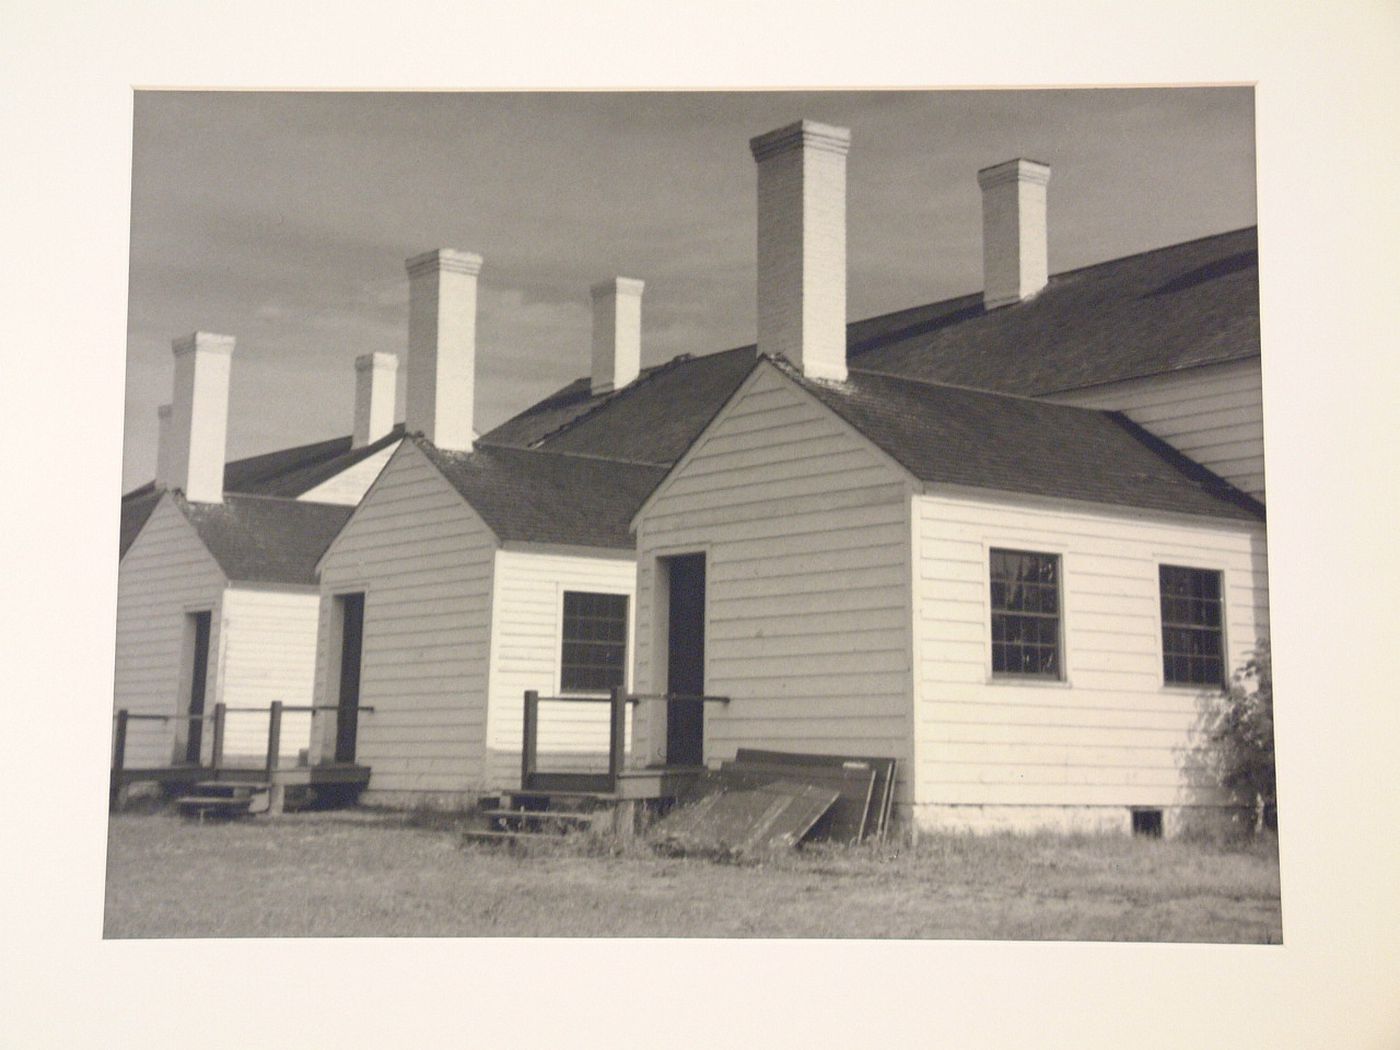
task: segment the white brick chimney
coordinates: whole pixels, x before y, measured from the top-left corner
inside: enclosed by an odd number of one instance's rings
[[[191,502],[222,503],[227,429],[231,359],[235,344],[235,337],[200,332],[173,341],[174,375],[168,465],[168,484],[182,491]]]
[[[641,338],[641,307],[644,284],[642,280],[618,277],[591,287],[593,310],[591,392],[595,395],[621,389],[635,380],[640,372]]]
[[[355,358],[356,386],[352,447],[358,448],[370,444],[389,433],[393,429],[398,359],[396,355],[374,351]]]
[[[158,440],[155,479],[156,487],[167,488],[171,486],[172,428],[172,406],[169,404],[159,405],[157,410],[158,422]]]
[[[1026,159],[1015,159],[978,171],[977,179],[982,190],[983,216],[984,306],[988,310],[1026,299],[1042,290],[1048,282],[1047,209],[1047,186],[1050,176],[1050,166]]]
[[[759,353],[784,356],[808,377],[843,381],[846,377],[846,158],[850,141],[850,130],[804,120],[751,139],[750,147],[757,166],[757,343]]]
[[[483,264],[480,255],[449,249],[439,249],[406,260],[410,289],[406,426],[408,432],[421,432],[438,447],[450,451],[470,451],[473,446],[473,425],[477,278]]]

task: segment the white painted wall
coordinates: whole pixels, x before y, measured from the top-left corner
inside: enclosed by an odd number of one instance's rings
[[[655,583],[657,557],[704,550],[707,555],[707,612],[706,691],[733,698],[728,706],[706,705],[705,760],[729,759],[740,746],[891,756],[906,762],[911,758],[911,592],[909,485],[904,472],[773,368],[757,370],[651,501],[638,520],[638,606],[636,675],[640,692],[663,691],[665,630]],[[664,750],[664,727],[653,709],[644,711],[637,744],[655,756]]]
[[[350,506],[357,505],[391,458],[400,443],[395,442],[304,493],[298,499],[304,501]]]
[[[414,444],[403,443],[323,559],[316,695],[318,705],[337,703],[339,675],[338,629],[332,622],[336,592],[366,592],[361,702],[377,709],[360,717],[357,760],[373,767],[367,795],[388,800],[413,794],[474,792],[482,787],[492,574],[496,542],[493,534]],[[313,739],[320,748],[334,747],[334,717],[318,717]]]
[[[206,681],[206,710],[210,712],[220,697],[219,659],[222,637],[220,609],[226,582],[224,574],[181,511],[168,496],[160,501],[119,566],[116,623],[114,711],[125,708],[132,712],[174,714],[187,708],[188,684],[184,677],[186,615],[199,610],[212,610],[209,665]],[[169,765],[174,756],[177,737],[183,738],[175,723],[132,721],[127,732],[126,765],[131,768]],[[207,757],[212,730],[207,727],[203,735]]]
[[[490,691],[485,781],[493,790],[519,788],[523,693],[533,688],[543,696],[564,695],[560,685],[564,591],[622,594],[629,596],[629,632],[634,635],[636,567],[631,551],[561,552],[516,549],[496,551]],[[606,772],[609,735],[609,704],[541,703],[538,742],[538,769],[550,772]],[[629,655],[636,650],[634,636],[629,641]]]
[[[268,709],[275,699],[293,707],[312,704],[315,675],[319,596],[314,590],[231,584],[223,598],[222,699],[228,706],[225,734],[225,757],[232,762],[264,762],[267,753]],[[310,748],[311,715],[305,712],[287,712],[282,718],[279,754],[283,765],[296,765],[299,753]],[[250,707],[259,709],[254,712],[235,710]]]
[[[1048,400],[1085,407],[1122,411],[1125,415],[1193,459],[1261,501],[1265,498],[1261,368],[1258,358],[1053,395]]]
[[[1216,796],[1189,790],[1182,770],[1197,736],[1199,689],[1163,684],[1158,568],[1163,563],[1224,571],[1226,642],[1233,669],[1268,631],[1267,551],[1263,525],[1142,517],[1106,508],[1004,501],[989,495],[915,496],[917,655],[917,819],[922,826],[1128,828],[1130,806],[1169,807],[1220,801]],[[1060,554],[1064,682],[992,680],[990,650],[989,551],[992,546]]]

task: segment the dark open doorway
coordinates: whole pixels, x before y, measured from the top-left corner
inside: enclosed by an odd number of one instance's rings
[[[201,717],[205,710],[207,676],[212,613],[208,611],[192,613],[193,639],[189,702],[187,712],[189,716],[184,761],[197,766],[201,761],[203,721]]]
[[[669,604],[667,693],[699,697],[704,695],[706,562],[704,553],[668,558]],[[703,702],[695,700],[674,702],[667,706],[666,761],[668,765],[701,765],[703,761]]]
[[[337,602],[341,611],[341,652],[336,741],[333,760],[338,763],[355,762],[357,737],[364,611],[364,593],[352,593],[339,596]]]

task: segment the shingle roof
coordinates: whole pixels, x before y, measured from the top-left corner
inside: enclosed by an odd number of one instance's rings
[[[979,293],[848,324],[848,362],[851,370],[1030,396],[1259,356],[1257,230],[1248,228],[1171,246],[1056,275],[1039,295],[1025,302],[986,312]],[[680,358],[644,371],[638,381],[610,395],[591,396],[587,378],[579,379],[483,436],[480,443],[579,452],[649,463],[674,463],[743,380],[752,366],[756,347],[748,346],[715,354]]]
[[[629,529],[630,519],[666,474],[665,468],[535,450],[481,447],[470,453],[445,452],[420,436],[413,440],[501,540],[623,549],[635,547]]]
[[[533,447],[669,466],[684,452],[738,387],[751,368],[756,355],[753,346],[693,358],[684,356],[643,372],[635,382],[609,395],[589,396],[587,379],[577,380],[537,406],[482,436],[479,445]]]
[[[401,423],[383,438],[358,448],[352,447],[352,438],[348,436],[245,458],[227,463],[224,473],[224,493],[296,498],[403,438],[404,429]],[[119,557],[125,555],[159,500],[162,490],[157,489],[152,481],[122,496]]]
[[[848,365],[853,369],[1016,394],[1040,395],[1260,355],[1256,228],[1247,228],[1126,257],[1054,276],[1035,298],[988,312],[982,309],[980,293],[853,324],[848,329]]]
[[[1032,399],[854,372],[845,383],[812,382],[783,360],[770,362],[921,480],[1138,508],[1254,521],[1263,519],[1262,505],[1149,435],[1120,414],[1060,405]]]
[[[228,577],[236,581],[315,585],[317,561],[353,512],[353,507],[271,497],[230,495],[220,504],[191,503],[178,494],[172,494],[175,501]]]

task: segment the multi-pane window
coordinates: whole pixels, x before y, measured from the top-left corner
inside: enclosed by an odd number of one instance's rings
[[[1169,684],[1220,686],[1224,683],[1223,630],[1223,608],[1221,574],[1216,571],[1161,565],[1159,569],[1163,649],[1164,680]]]
[[[577,592],[564,592],[561,674],[561,689],[568,691],[594,691],[607,690],[625,684],[628,598],[624,595]]]
[[[1061,677],[1059,559],[1052,554],[993,549],[990,555],[992,653],[993,674],[1057,678]]]

